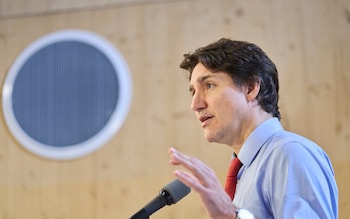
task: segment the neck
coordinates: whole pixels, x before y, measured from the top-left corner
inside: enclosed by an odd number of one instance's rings
[[[242,132],[241,138],[235,138],[239,141],[234,142],[233,141],[231,145],[227,145],[229,146],[233,149],[234,153],[235,153],[238,155],[244,143],[251,133],[252,132],[254,131],[256,127],[265,121],[273,117],[270,113],[266,113],[265,110],[262,114],[261,111],[258,117],[254,117],[257,118],[250,123],[249,123],[246,128],[243,129],[241,129],[246,131]]]

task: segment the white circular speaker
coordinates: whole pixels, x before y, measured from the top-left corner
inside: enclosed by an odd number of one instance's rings
[[[131,104],[132,92],[132,83],[127,65],[122,56],[114,46],[103,38],[90,32],[78,30],[64,30],[49,34],[37,40],[31,44],[18,56],[9,70],[2,91],[3,111],[6,122],[10,131],[20,144],[33,153],[46,158],[58,160],[74,159],[91,153],[101,147],[117,133],[126,119]]]

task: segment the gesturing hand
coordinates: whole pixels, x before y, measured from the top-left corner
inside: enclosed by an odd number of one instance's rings
[[[224,219],[228,218],[232,219],[236,218],[236,207],[232,203],[228,195],[221,186],[220,182],[216,176],[215,172],[201,161],[195,157],[188,156],[172,148],[169,149],[170,157],[170,163],[174,165],[180,165],[189,170],[192,174],[184,171],[178,170],[174,171],[175,176],[182,182],[191,188],[198,193],[204,205],[207,210],[210,217],[214,219]]]

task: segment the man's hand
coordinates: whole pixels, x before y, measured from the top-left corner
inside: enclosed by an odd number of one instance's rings
[[[174,165],[180,165],[189,170],[192,174],[184,171],[178,170],[174,171],[175,176],[182,182],[191,188],[198,193],[204,205],[208,212],[210,217],[214,219],[236,219],[236,207],[232,203],[229,196],[224,190],[215,174],[213,170],[206,165],[201,161],[195,157],[191,157],[175,150],[174,148],[169,148],[170,158],[170,163]]]

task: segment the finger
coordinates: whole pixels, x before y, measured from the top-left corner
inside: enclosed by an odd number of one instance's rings
[[[199,193],[202,193],[206,188],[199,182],[197,178],[190,174],[184,171],[179,170],[175,170],[174,173],[175,176],[182,182],[189,187],[190,187],[195,191]]]
[[[179,164],[183,166],[190,171],[197,177],[199,181],[206,184],[208,182],[206,182],[209,176],[209,178],[215,177],[215,175],[214,171],[197,158],[186,155],[178,151],[173,148],[172,147],[169,151],[171,155],[173,164],[179,165]]]
[[[196,162],[194,158],[184,154],[180,152],[173,148],[172,147],[169,151],[171,158],[170,162],[171,161],[174,164],[180,164],[184,166],[186,168],[192,171],[195,168]]]
[[[177,158],[175,154],[176,154],[177,151],[173,148],[170,148],[168,151],[170,155],[170,158],[169,163],[173,164],[174,165],[179,165],[181,164]]]
[[[176,162],[183,165],[184,167],[192,172],[204,173],[208,173],[208,169],[210,173],[210,168],[202,162],[202,161],[195,157],[189,156],[178,151],[174,149],[173,149],[171,153],[172,159]]]

